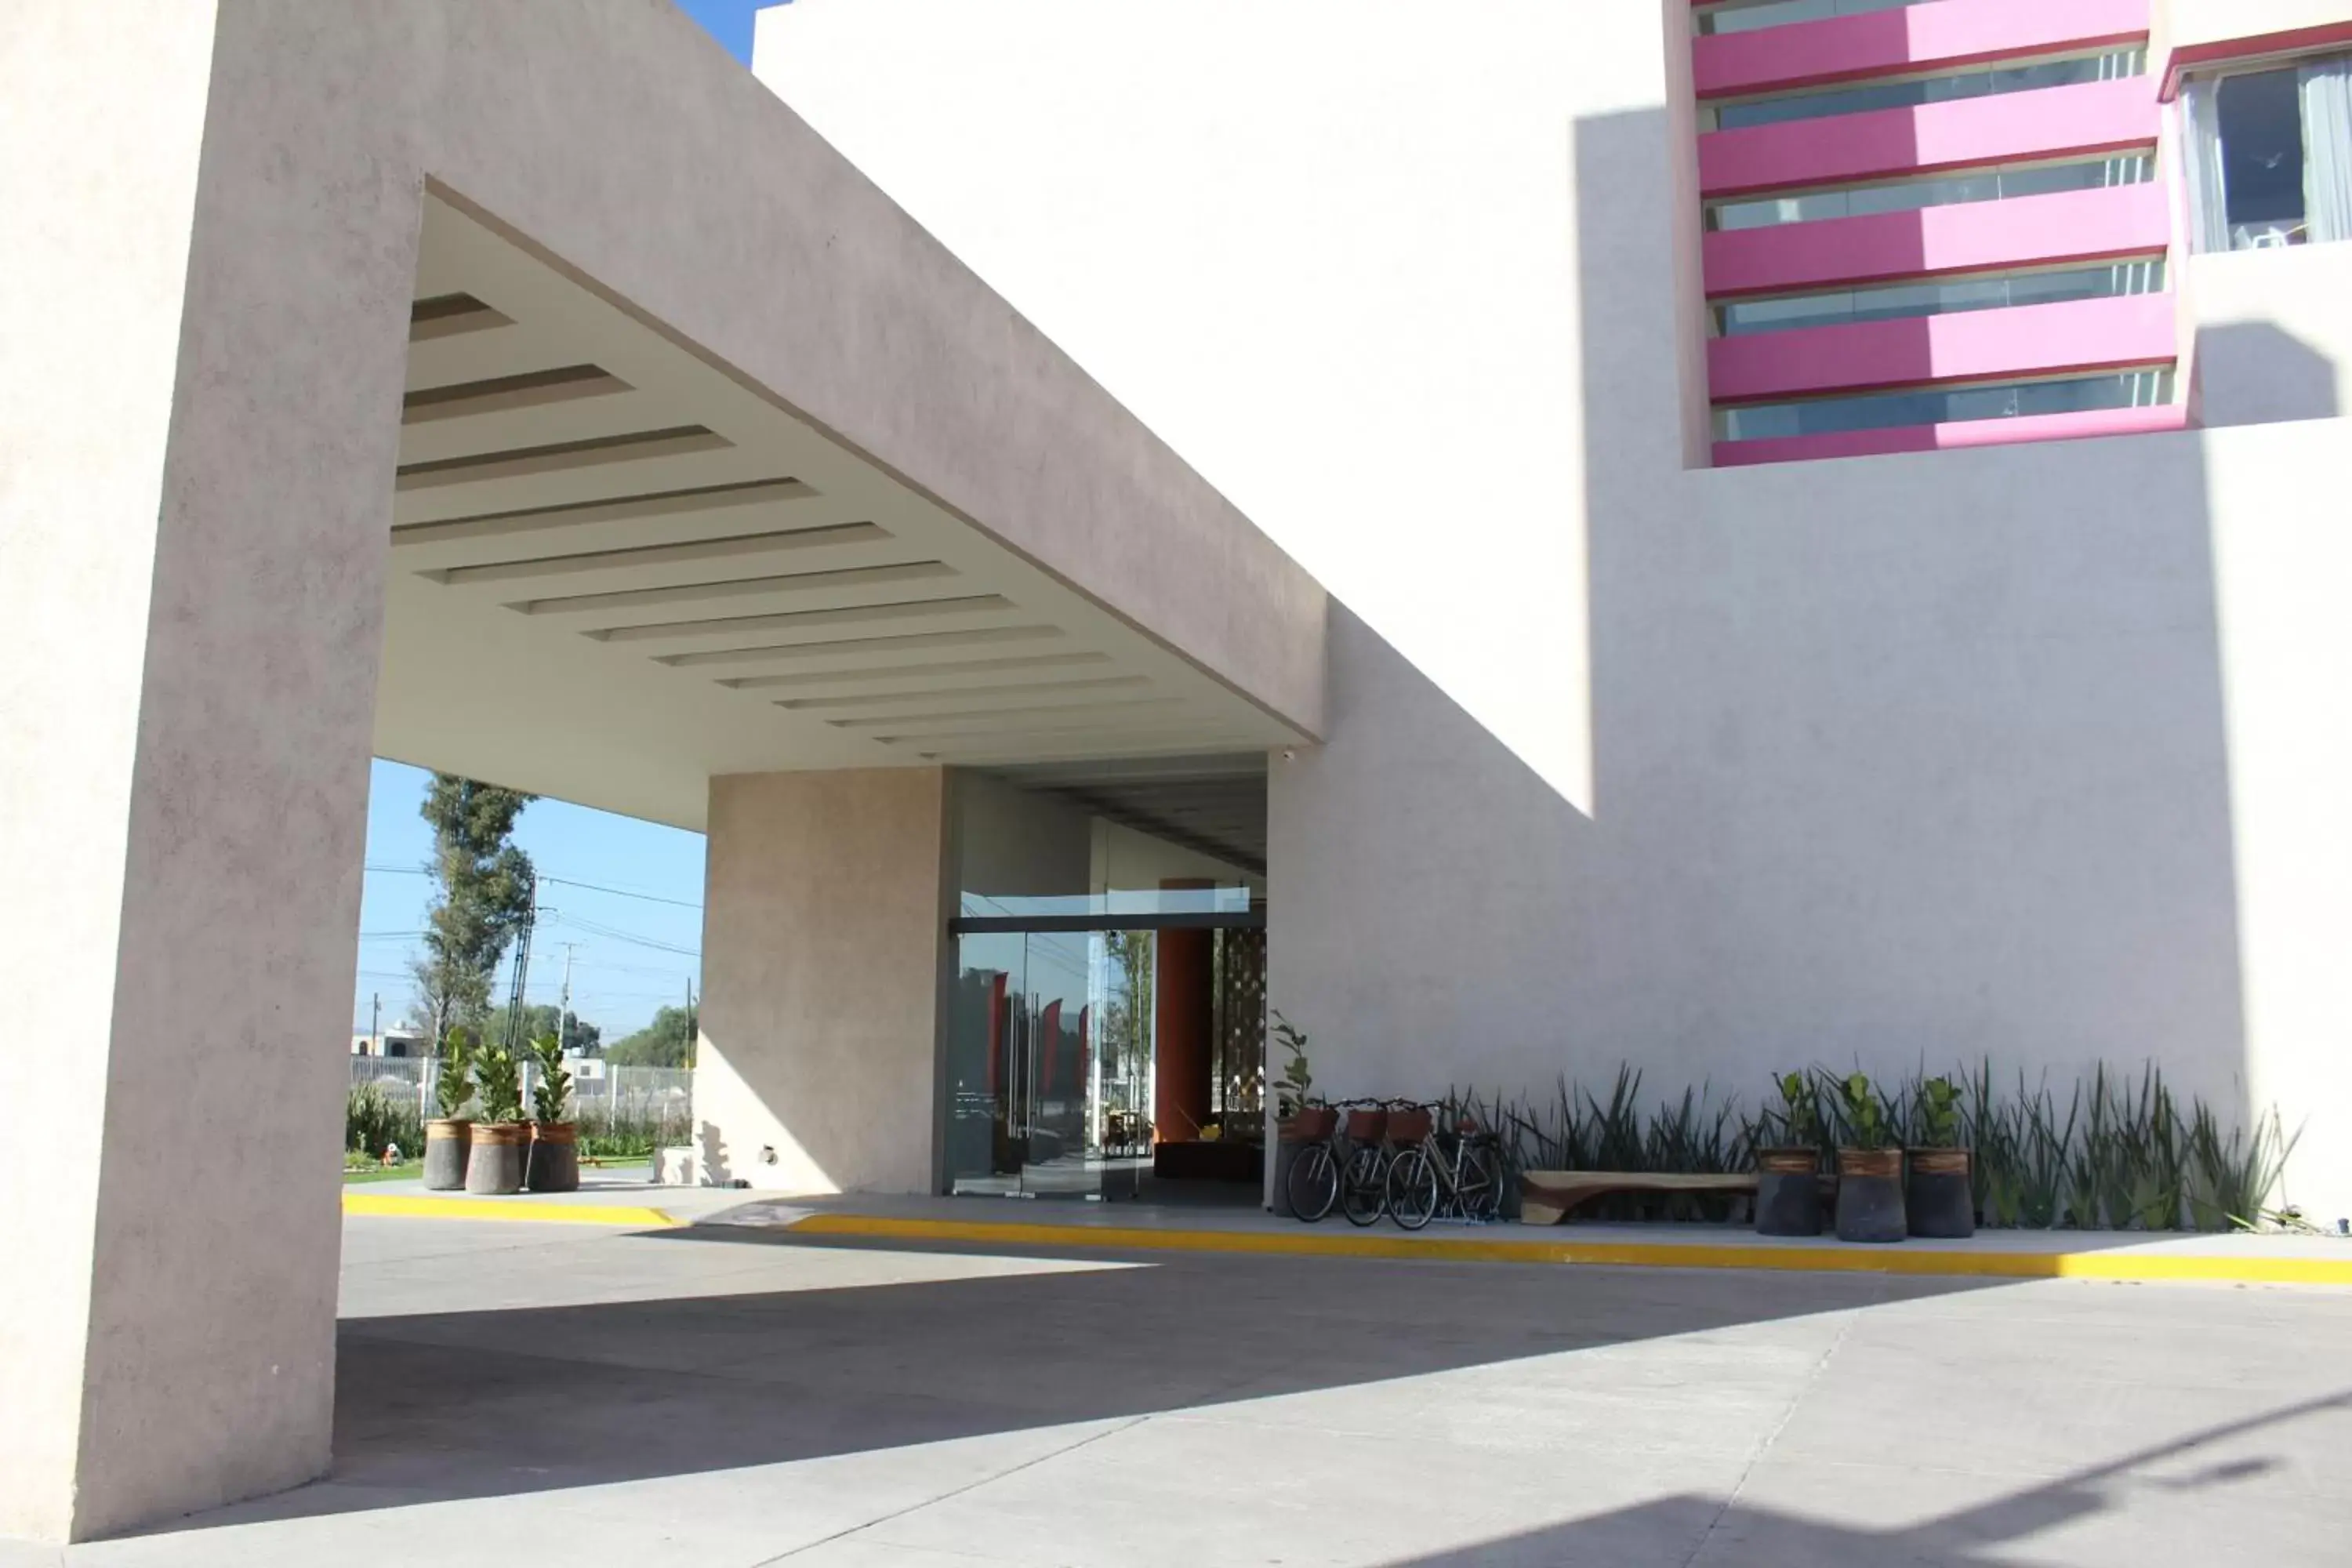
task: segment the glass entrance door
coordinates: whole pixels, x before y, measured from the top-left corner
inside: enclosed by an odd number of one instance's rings
[[[1253,1183],[1263,1157],[1265,932],[1260,929],[1084,929],[1067,921],[1052,929],[968,931],[959,935],[947,1071],[949,1191],[1024,1197],[1204,1199],[1224,1187]],[[1163,946],[1173,941],[1183,949],[1163,965]],[[1198,994],[1162,995],[1171,985]]]
[[[1150,1164],[1150,1125],[1134,1121],[1132,1106],[1150,1100],[1150,1008],[1133,1006],[1135,949],[1117,957],[1123,938],[1140,937],[1147,994],[1150,933],[1053,931],[961,935],[950,1022],[949,1163],[951,1192],[1019,1196],[1101,1197],[1132,1191],[1138,1160]]]

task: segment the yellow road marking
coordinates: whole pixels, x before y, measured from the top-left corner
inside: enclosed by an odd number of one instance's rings
[[[680,1223],[663,1211],[650,1206],[558,1203],[506,1197],[373,1194],[346,1191],[341,1197],[344,1214],[380,1216],[559,1223],[646,1228],[670,1228]]]
[[[1912,1248],[1902,1246],[1790,1246],[1430,1238],[1311,1230],[1302,1226],[1296,1233],[1054,1225],[820,1214],[786,1226],[794,1235],[1007,1245],[1627,1267],[1879,1273],[1912,1276],[2352,1285],[2352,1257],[2331,1258],[2106,1251],[2035,1252]]]

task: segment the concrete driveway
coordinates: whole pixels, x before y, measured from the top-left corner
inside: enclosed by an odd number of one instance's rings
[[[1574,1564],[1818,1568],[1819,1564],[2343,1564],[2352,1539],[2352,1498],[2338,1459],[2352,1449],[2352,1293],[2308,1287],[1926,1282],[1877,1278],[1162,1254],[1017,1256],[814,1245],[718,1227],[643,1235],[505,1223],[353,1218],[347,1223],[336,1474],[301,1491],[72,1552],[0,1546],[0,1565],[570,1563],[845,1565]]]

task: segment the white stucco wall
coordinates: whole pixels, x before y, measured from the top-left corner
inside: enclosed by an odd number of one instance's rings
[[[2315,689],[2352,657],[2352,631],[2323,612],[2347,563],[2326,522],[2348,426],[2336,418],[2164,437],[1744,470],[1691,471],[1686,186],[1660,5],[1202,0],[1176,13],[1065,0],[803,0],[762,17],[757,64],[764,79],[1218,483],[1348,605],[1332,636],[1329,744],[1273,769],[1273,1000],[1318,1039],[1318,1077],[1349,1093],[1538,1086],[1634,1061],[1662,1094],[1701,1080],[1752,1097],[1774,1066],[1857,1061],[1886,1074],[1992,1058],[2004,1072],[2159,1061],[2174,1082],[2242,1117],[2273,1100],[2307,1126],[2290,1193],[2327,1216],[2352,1212],[2352,1125],[2336,1084],[2352,1016],[2351,895],[2337,812],[2351,715]]]
[[[2196,367],[2202,420],[2209,427],[2340,416],[2352,412],[2352,244],[2198,256],[2189,260],[2183,291],[2186,311],[2196,333]]]

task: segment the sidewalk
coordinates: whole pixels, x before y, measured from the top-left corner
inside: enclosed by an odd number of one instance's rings
[[[1336,1215],[1312,1226],[1248,1207],[1230,1210],[1013,1199],[874,1196],[774,1197],[732,1189],[660,1187],[640,1178],[593,1174],[578,1193],[500,1198],[424,1193],[415,1183],[387,1184],[345,1194],[346,1214],[582,1223],[634,1227],[728,1226],[781,1233],[795,1237],[1003,1247],[1038,1247],[1652,1268],[1877,1273],[1918,1276],[2352,1286],[2352,1241],[2325,1237],[1989,1230],[1966,1240],[1915,1240],[1878,1247],[1841,1244],[1832,1238],[1775,1238],[1731,1226],[1585,1224],[1544,1227],[1438,1222],[1415,1234],[1386,1223],[1359,1230]]]

